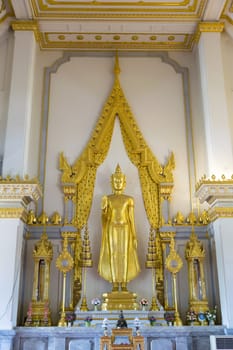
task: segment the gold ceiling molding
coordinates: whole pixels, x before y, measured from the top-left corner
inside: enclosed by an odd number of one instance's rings
[[[227,0],[224,7],[224,11],[223,9],[221,16],[221,19],[223,19],[227,21],[232,25],[233,25],[233,18],[231,17],[233,13],[233,2],[232,0],[228,0],[228,2]]]
[[[38,0],[32,0],[31,5],[35,18],[71,18],[79,17],[79,12],[84,12],[88,13],[92,12],[101,11],[101,17],[112,11],[123,12],[133,12],[138,11],[142,12],[147,11],[152,11],[160,17],[170,17],[179,16],[183,17],[190,16],[198,18],[203,14],[207,1],[208,0],[187,0],[170,2],[144,1],[126,2],[128,1],[76,1],[72,2],[66,1],[61,2]]]
[[[3,207],[5,208],[0,208],[0,219],[11,219],[15,218],[20,219],[24,222],[26,223],[27,215],[27,211],[23,208],[9,208]]]
[[[37,21],[35,20],[30,20],[26,21],[22,20],[16,20],[18,21],[13,21],[11,22],[11,26],[14,31],[33,31],[35,36],[36,41],[39,42],[41,34],[40,35],[39,25]]]
[[[48,9],[48,5],[53,6],[59,6],[60,9],[61,5],[72,6],[78,6],[80,5],[80,1],[66,1],[46,0],[46,4],[43,4],[43,0],[38,0],[40,1],[37,1],[40,6],[41,11],[42,10],[46,10]],[[193,2],[193,0],[182,0],[180,1],[169,1],[171,2],[154,1],[152,2],[154,6],[166,7],[181,6],[191,6]],[[99,2],[97,1],[97,3],[101,3]]]
[[[142,33],[138,33],[136,37],[130,33],[116,33],[112,34],[106,33],[68,33],[70,34],[64,33],[42,33],[40,43],[41,49],[63,49],[70,50],[74,49],[87,50],[95,49],[100,50],[108,50],[112,51],[119,50],[144,50],[148,49],[154,51],[173,51],[171,50],[180,51],[188,51],[192,50],[195,38],[194,35],[190,35],[180,34],[176,35],[166,34],[150,33],[146,34]]]

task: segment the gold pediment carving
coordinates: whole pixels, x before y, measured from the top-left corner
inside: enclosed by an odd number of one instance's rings
[[[60,154],[60,169],[62,173],[61,181],[63,186],[67,184],[74,184],[77,186],[76,193],[76,208],[75,221],[78,228],[82,229],[86,223],[89,216],[92,199],[97,168],[103,163],[107,155],[110,145],[112,137],[115,120],[117,117],[120,123],[120,127],[124,145],[128,156],[132,163],[137,167],[139,174],[144,201],[148,219],[152,227],[159,227],[161,219],[160,214],[160,194],[159,187],[164,187],[164,184],[169,183],[169,193],[171,194],[173,183],[173,170],[175,166],[175,162],[173,152],[170,156],[166,165],[162,166],[158,161],[148,146],[137,124],[120,84],[118,75],[120,71],[117,56],[115,67],[115,81],[111,92],[104,106],[95,128],[89,141],[81,155],[75,162],[73,166],[69,165],[63,153]]]

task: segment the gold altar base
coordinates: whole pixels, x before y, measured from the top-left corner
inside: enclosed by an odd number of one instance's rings
[[[190,303],[190,309],[194,310],[197,314],[201,312],[203,312],[203,313],[207,311],[208,309],[209,311],[208,301],[206,300],[191,300]]]
[[[104,293],[102,296],[103,299],[102,308],[103,311],[112,310],[138,310],[139,308],[138,302],[136,301],[137,297],[138,296],[134,293],[127,291],[114,291],[110,293]]]
[[[31,304],[31,316],[28,316],[25,322],[25,326],[51,326],[51,323],[50,310],[47,304],[47,302],[33,301]],[[46,309],[46,313],[45,311]]]

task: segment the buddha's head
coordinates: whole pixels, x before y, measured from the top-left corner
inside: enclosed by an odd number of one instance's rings
[[[121,168],[120,168],[119,164],[116,166],[115,173],[113,173],[111,177],[111,181],[113,192],[118,192],[118,193],[123,191],[126,185],[126,176],[121,172]]]

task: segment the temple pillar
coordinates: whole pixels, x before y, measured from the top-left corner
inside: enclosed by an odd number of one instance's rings
[[[212,224],[212,228],[215,241],[215,245],[218,277],[222,320],[222,324],[229,328],[233,328],[233,317],[232,313],[233,305],[233,281],[232,277],[233,265],[233,256],[232,252],[233,240],[233,200],[232,196],[233,190],[233,179],[228,179],[222,178],[221,180],[202,178],[198,184],[196,193],[201,203],[206,202],[210,205],[209,214]]]
[[[7,179],[0,179],[0,236],[1,240],[0,249],[0,301],[0,329],[11,329],[17,325],[17,315],[19,300],[19,286],[20,276],[23,258],[22,253],[24,229],[24,223],[27,217],[27,207],[30,202],[38,200],[42,193],[40,186],[35,180],[25,179],[27,180],[7,178]]]
[[[221,33],[224,28],[224,24],[217,22],[201,22],[199,26],[200,39],[198,45],[198,56],[200,73],[201,89],[204,117],[205,138],[206,160],[207,158],[206,171],[206,175],[210,176],[213,174],[220,176],[223,174],[230,176],[232,172],[233,157],[231,137],[231,132],[230,128],[225,89],[223,62],[221,44]]]
[[[10,90],[8,114],[6,132],[5,145],[2,172],[4,176],[10,175],[14,176],[18,174],[21,176],[32,173],[29,162],[30,139],[32,131],[31,125],[32,113],[32,102],[33,86],[35,61],[36,43],[32,26],[28,25],[28,30],[16,30],[14,34],[14,47],[11,84]]]

